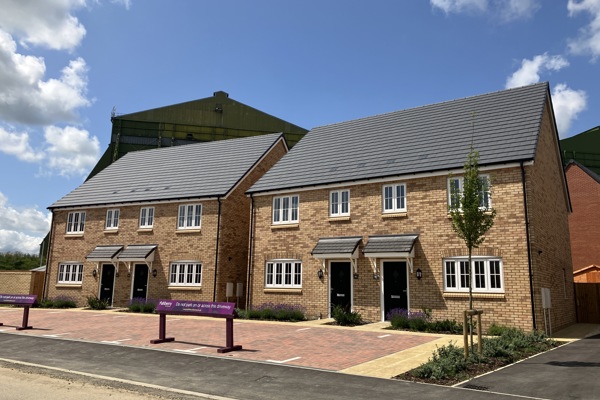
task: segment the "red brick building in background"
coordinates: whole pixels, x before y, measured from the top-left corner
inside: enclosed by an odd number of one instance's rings
[[[572,212],[569,217],[569,224],[573,270],[575,282],[600,282],[600,276],[598,272],[600,263],[600,243],[597,239],[600,234],[600,176],[577,161],[572,160],[567,164],[566,173],[572,207]]]

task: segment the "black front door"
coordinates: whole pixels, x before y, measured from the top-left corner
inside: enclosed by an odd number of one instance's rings
[[[100,285],[100,292],[99,296],[100,300],[106,301],[109,306],[112,306],[115,275],[115,269],[114,265],[110,264],[103,264],[102,267]]]
[[[337,305],[342,307],[348,311],[351,311],[351,266],[350,262],[331,262],[329,274],[330,278],[330,297],[331,311]]]
[[[134,276],[133,285],[132,298],[141,298],[145,300],[147,295],[148,274],[149,268],[144,264],[136,264],[134,268]]]
[[[383,266],[384,307],[384,318],[387,319],[387,315],[390,310],[397,308],[404,309],[408,309],[407,286],[407,264],[403,261],[384,261]]]

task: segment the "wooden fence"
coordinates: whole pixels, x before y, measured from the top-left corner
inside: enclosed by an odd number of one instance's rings
[[[574,283],[577,309],[577,323],[600,323],[600,283]]]

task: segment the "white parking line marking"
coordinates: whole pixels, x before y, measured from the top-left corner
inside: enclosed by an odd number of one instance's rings
[[[49,334],[46,334],[42,336],[49,337],[59,337],[63,335],[67,335],[71,333],[66,332],[68,333]]]
[[[49,311],[48,314],[57,314],[64,313],[64,311]]]
[[[300,357],[294,357],[289,359],[280,361],[276,360],[266,360],[267,362],[271,362],[281,364],[296,360],[302,358]]]
[[[113,344],[122,344],[121,342],[127,341],[129,340],[133,340],[131,339],[118,339],[120,340],[110,341],[102,341],[102,343]]]
[[[301,331],[309,330],[312,328],[303,328],[295,330],[298,332]]]
[[[175,349],[175,351],[184,352],[192,353],[196,353],[196,351],[202,349],[206,348],[206,346],[201,346],[203,347],[199,347],[190,349]]]
[[[391,336],[390,334],[385,334],[387,335],[378,336],[378,338],[383,338]]]

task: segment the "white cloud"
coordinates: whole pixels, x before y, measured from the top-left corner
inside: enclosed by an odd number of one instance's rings
[[[600,55],[600,0],[569,0],[567,6],[570,16],[572,17],[580,13],[589,13],[593,20],[586,26],[580,30],[580,34],[578,38],[569,41],[569,49],[572,53],[580,55],[591,55],[594,62]]]
[[[41,152],[33,150],[29,142],[29,134],[26,132],[10,132],[1,127],[0,128],[0,152],[17,157],[19,160],[27,162],[35,162],[40,161],[44,158],[44,154]]]
[[[587,95],[585,91],[571,89],[566,84],[562,83],[555,86],[552,92],[553,107],[558,131],[561,137],[565,137],[569,130],[572,122],[587,106]],[[506,88],[518,87],[533,84],[540,81],[540,74],[551,71],[557,71],[569,66],[568,60],[561,56],[550,56],[546,53],[536,56],[531,59],[523,59],[521,63],[521,67],[508,78],[506,82]]]
[[[561,138],[566,136],[569,132],[570,127],[573,120],[576,119],[579,114],[587,108],[587,96],[585,91],[581,90],[576,90],[569,88],[566,84],[563,83],[556,85],[552,93],[552,99],[558,132]]]
[[[69,126],[64,128],[53,126],[45,127],[45,138],[49,146],[47,150],[48,162],[49,167],[64,176],[85,175],[95,165],[100,155],[100,145],[98,140],[94,135],[91,138],[88,131]]]
[[[2,0],[2,13],[0,13],[0,28],[9,33],[21,37],[20,44],[25,47],[32,45],[57,50],[72,50],[80,44],[86,33],[85,29],[71,11],[86,6],[86,0]]]
[[[496,16],[503,22],[507,22],[520,19],[526,19],[531,18],[540,7],[540,0],[429,0],[432,6],[441,10],[448,14],[452,13],[487,14],[493,17]]]
[[[0,192],[0,252],[17,251],[32,254],[38,254],[40,245],[50,228],[51,216],[50,212],[44,212],[34,208],[30,208],[18,209],[9,204],[8,200],[4,194]]]
[[[507,79],[505,87],[510,88],[523,86],[538,82],[540,79],[540,73],[548,71],[558,71],[563,68],[569,66],[569,62],[562,56],[550,56],[546,53],[541,55],[537,55],[530,60],[528,59],[523,59],[521,63],[521,67]]]
[[[6,121],[28,124],[48,124],[60,121],[74,121],[76,117],[75,109],[91,105],[91,101],[86,98],[87,84],[87,67],[85,61],[80,58],[70,61],[69,65],[63,69],[60,78],[43,80],[46,69],[43,58],[16,53],[16,44],[9,34],[0,30],[0,118]]]

